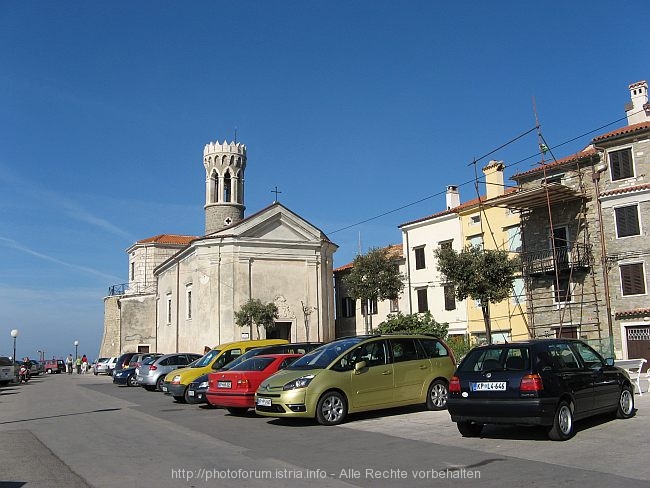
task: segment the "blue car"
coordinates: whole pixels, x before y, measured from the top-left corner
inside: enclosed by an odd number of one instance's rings
[[[128,367],[115,372],[113,376],[113,383],[119,385],[124,385],[132,387],[134,386],[138,386],[136,379],[136,367]]]

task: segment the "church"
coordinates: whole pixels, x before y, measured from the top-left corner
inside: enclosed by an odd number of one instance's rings
[[[270,330],[261,329],[262,338],[282,338],[291,341],[325,342],[334,339],[333,255],[337,247],[323,232],[277,201],[249,216],[244,215],[244,175],[247,163],[246,146],[237,142],[217,142],[205,145],[203,159],[205,171],[205,234],[201,236],[163,234],[138,241],[128,248],[129,281],[125,284],[111,286],[104,300],[104,332],[99,355],[103,357],[117,356],[125,352],[203,352],[205,348],[232,341],[258,338],[256,328],[236,326],[234,315],[249,299],[258,299],[263,303],[274,302],[278,309],[277,325]]]

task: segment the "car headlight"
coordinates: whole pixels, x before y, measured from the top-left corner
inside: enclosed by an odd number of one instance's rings
[[[201,382],[198,386],[199,389],[204,388],[208,388],[209,385],[208,384],[209,382],[207,381],[203,381],[205,382]]]
[[[181,376],[179,375],[175,375],[172,380],[172,383],[175,384],[179,384],[181,379]]]
[[[284,385],[283,387],[283,391],[296,389],[305,388],[310,384],[315,375],[307,375],[296,379]]]

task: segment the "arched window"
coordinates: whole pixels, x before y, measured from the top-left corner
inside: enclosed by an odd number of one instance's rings
[[[230,172],[226,172],[224,176],[224,190],[223,197],[224,195],[223,201],[226,202],[230,202],[232,193]]]
[[[210,181],[211,186],[210,195],[210,203],[217,203],[218,201],[219,189],[219,180],[218,175],[215,171],[211,174]]]

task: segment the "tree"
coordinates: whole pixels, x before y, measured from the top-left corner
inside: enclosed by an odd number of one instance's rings
[[[366,304],[366,333],[372,329],[371,305],[373,301],[397,299],[404,287],[404,276],[400,273],[397,265],[392,261],[387,248],[374,248],[369,250],[367,254],[355,257],[351,272],[343,279],[351,298],[359,299]]]
[[[235,312],[235,323],[241,327],[247,326],[251,327],[255,325],[257,332],[257,338],[261,339],[260,330],[260,326],[264,327],[267,331],[276,327],[275,319],[278,319],[278,308],[274,303],[270,302],[265,305],[258,299],[249,299],[241,308],[240,310]]]
[[[438,264],[438,269],[455,288],[455,295],[460,301],[469,298],[480,301],[485,326],[487,343],[492,343],[489,303],[497,303],[509,297],[518,267],[518,261],[510,259],[508,251],[489,249],[483,249],[479,246],[469,246],[459,253],[450,247],[443,247],[436,249],[435,254]]]
[[[400,312],[388,315],[387,319],[378,326],[376,330],[379,333],[430,334],[434,335],[440,338],[445,339],[447,335],[448,327],[448,323],[438,323],[433,317],[429,311],[428,312],[404,315]]]

